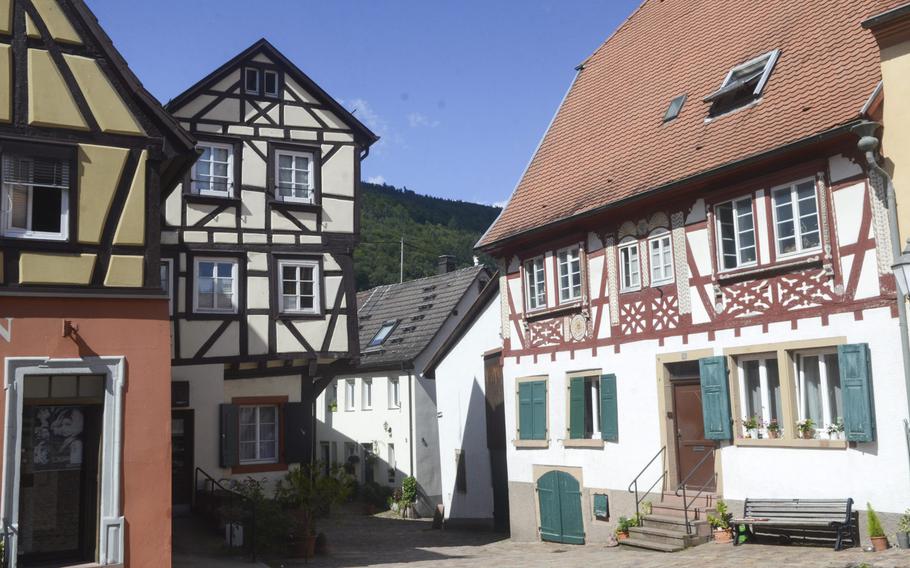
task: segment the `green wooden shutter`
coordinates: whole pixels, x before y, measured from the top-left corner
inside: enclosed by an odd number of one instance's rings
[[[618,415],[617,392],[616,378],[615,374],[606,374],[601,376],[600,381],[600,426],[602,439],[608,441],[618,441]]]
[[[869,442],[875,439],[874,407],[872,394],[871,375],[871,366],[868,343],[838,345],[838,360],[842,394],[844,417],[844,428],[847,441],[864,442]]]
[[[577,439],[584,438],[585,432],[584,424],[585,420],[585,379],[580,377],[570,378],[569,396],[570,400],[569,417],[569,435],[570,439]]]
[[[561,517],[559,501],[558,472],[552,471],[545,474],[538,479],[537,486],[540,514],[540,533],[542,541],[561,542],[562,536]]]
[[[547,385],[546,381],[538,381],[533,383],[532,396],[532,408],[533,406],[532,418],[533,426],[531,439],[539,440],[543,440],[547,439]]]
[[[584,544],[585,536],[583,522],[583,516],[581,507],[582,497],[579,482],[570,474],[563,472],[557,472],[559,484],[560,517],[562,529],[562,537],[561,542],[568,544]]]
[[[699,360],[700,376],[700,383],[702,395],[703,417],[705,438],[712,440],[728,440],[732,438],[732,426],[726,362],[726,358],[722,356],[703,358]]]
[[[230,468],[239,464],[239,443],[238,439],[239,419],[239,410],[237,406],[232,404],[220,404],[220,467],[225,468]]]
[[[518,421],[519,427],[519,439],[531,439],[533,430],[533,407],[532,403],[533,395],[533,383],[527,382],[519,383],[519,390],[518,394],[519,400],[519,417]]]

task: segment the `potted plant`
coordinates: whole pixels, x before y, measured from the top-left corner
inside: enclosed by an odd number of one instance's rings
[[[814,438],[815,432],[815,422],[811,418],[808,418],[797,421],[797,428],[801,439],[810,439]]]
[[[337,412],[337,402],[336,400],[332,400],[334,401],[330,402],[329,407],[330,412]]]
[[[414,504],[416,503],[417,497],[417,480],[412,476],[408,476],[403,480],[401,490],[401,500],[399,504],[399,509],[402,517],[414,519],[418,517]]]
[[[760,425],[758,420],[756,416],[752,416],[743,420],[743,426],[746,431],[745,438],[753,438],[753,432],[756,432]]]
[[[730,523],[732,516],[724,500],[719,499],[716,504],[716,509],[717,515],[708,515],[707,519],[712,528],[715,542],[723,544],[733,542],[733,532]]]
[[[881,525],[880,519],[878,518],[877,514],[869,503],[867,503],[867,528],[869,536],[872,542],[873,549],[876,551],[883,551],[888,549],[888,540]]]
[[[898,522],[897,536],[898,546],[902,549],[910,549],[910,508],[908,508],[900,518]]]
[[[768,423],[767,428],[769,438],[776,439],[780,437],[781,429],[777,419],[773,419]]]
[[[327,515],[333,506],[345,501],[351,492],[352,480],[337,466],[330,467],[327,474],[323,473],[325,466],[317,462],[312,465],[300,466],[290,469],[283,479],[276,486],[276,499],[284,505],[291,513],[292,519],[290,523],[290,541],[292,556],[308,558],[312,558],[315,552],[316,541],[315,518],[320,515]]]
[[[616,536],[618,540],[624,540],[629,538],[629,529],[634,525],[633,520],[623,516],[621,516],[618,521],[615,531]]]

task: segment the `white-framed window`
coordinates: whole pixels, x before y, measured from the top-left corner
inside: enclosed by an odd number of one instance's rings
[[[278,267],[280,278],[280,309],[281,313],[302,314],[318,314],[321,310],[320,302],[319,271],[319,263],[314,260],[279,260]]]
[[[757,259],[756,238],[752,201],[751,196],[733,200],[714,206],[716,221],[719,263],[722,270],[727,270],[756,264]]]
[[[569,426],[570,438],[574,437],[571,433],[576,430],[582,439],[601,439],[601,433],[600,416],[601,418],[600,374],[569,377],[570,384],[574,381],[582,381],[583,400],[579,401],[570,400],[569,419]],[[581,420],[581,424],[573,424],[573,419]],[[575,404],[581,407],[576,409]]]
[[[338,382],[333,380],[326,390],[325,403],[327,413],[336,411],[338,402]]]
[[[773,203],[775,244],[778,255],[794,254],[819,249],[821,244],[817,197],[814,177],[775,188],[771,191]]]
[[[315,201],[315,187],[313,169],[313,154],[309,152],[303,152],[284,150],[275,150],[275,193],[277,199],[287,202],[312,203]]]
[[[345,411],[351,411],[355,410],[355,379],[347,379],[345,382]]]
[[[382,345],[388,338],[399,322],[399,320],[389,320],[382,323],[381,327],[367,345],[367,348],[376,348]]]
[[[194,311],[201,313],[236,313],[238,306],[237,300],[238,296],[238,268],[239,264],[236,259],[214,258],[195,258],[194,263]]]
[[[169,306],[169,313],[173,314],[173,296],[172,275],[173,259],[162,259],[159,268],[160,284],[163,291],[167,294]]]
[[[667,284],[674,281],[673,259],[672,252],[672,241],[670,232],[666,230],[662,230],[649,238],[648,242],[651,283],[652,286]]]
[[[259,69],[251,67],[247,67],[244,72],[244,91],[248,94],[259,95],[259,88],[260,76]]]
[[[225,197],[233,197],[234,183],[234,165],[233,146],[229,144],[210,142],[200,142],[196,148],[202,151],[193,168],[192,191],[197,194]]]
[[[704,102],[712,102],[711,116],[729,111],[754,101],[760,97],[776,62],[780,54],[780,50],[773,50],[736,66],[729,70],[718,90],[704,98]]]
[[[580,250],[580,246],[573,246],[562,249],[557,252],[558,281],[559,287],[559,298],[561,303],[582,299],[582,280]]]
[[[395,409],[400,408],[400,385],[398,377],[390,377],[388,381],[388,404],[390,409]]]
[[[277,71],[271,70],[263,70],[263,91],[266,96],[275,97],[279,96],[279,75]]]
[[[66,160],[28,156],[19,154],[4,154],[2,161],[2,202],[0,206],[0,231],[4,237],[63,241],[68,240],[69,226],[70,174],[70,162]]]
[[[372,379],[368,379],[364,378],[366,379],[362,379],[362,396],[361,403],[362,409],[367,410],[372,409]]]
[[[641,286],[641,275],[638,240],[630,239],[619,245],[620,281],[620,286],[621,292],[627,292],[639,290]]]
[[[546,282],[544,258],[543,255],[529,260],[524,263],[525,288],[525,292],[527,307],[529,311],[545,308],[547,303],[546,294]]]
[[[736,361],[737,365],[740,397],[740,413],[744,422],[754,417],[757,419],[760,433],[765,434],[768,425],[773,421],[777,422],[780,429],[784,428],[782,411],[781,394],[781,383],[776,353],[770,353],[759,355],[738,357]]]
[[[799,420],[812,419],[815,429],[820,431],[842,419],[844,415],[838,356],[835,348],[825,348],[794,352],[794,359],[797,369],[797,403]]]
[[[279,422],[279,409],[277,405],[260,405],[256,406],[239,406],[239,462],[243,464],[266,463],[278,463],[279,438],[278,432]]]

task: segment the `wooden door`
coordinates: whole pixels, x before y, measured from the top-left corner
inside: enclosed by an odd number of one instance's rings
[[[551,471],[540,477],[537,484],[540,514],[540,529],[541,539],[546,541],[573,544],[584,544],[584,530],[581,506],[581,496],[580,485],[574,477],[567,473],[559,471]]]
[[[190,409],[172,410],[172,505],[188,507],[192,502],[194,470],[194,411]]]
[[[712,477],[714,472],[714,457],[710,457],[699,463],[705,455],[714,445],[712,441],[705,439],[701,387],[698,382],[686,381],[673,381],[674,424],[676,433],[676,447],[677,479],[680,483],[688,477],[687,485],[691,487],[700,487]],[[707,488],[713,489],[712,485]]]
[[[493,506],[494,528],[497,532],[508,532],[510,527],[509,522],[509,506],[507,460],[507,443],[504,413],[504,397],[502,368],[500,362],[500,352],[485,357],[485,386],[487,447],[490,454],[493,497]]]

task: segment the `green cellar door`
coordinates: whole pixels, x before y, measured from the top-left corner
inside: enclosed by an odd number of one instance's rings
[[[540,513],[540,531],[542,540],[570,544],[584,544],[584,535],[583,520],[581,508],[581,493],[578,481],[574,477],[567,473],[559,471],[552,471],[541,476],[537,485]]]

